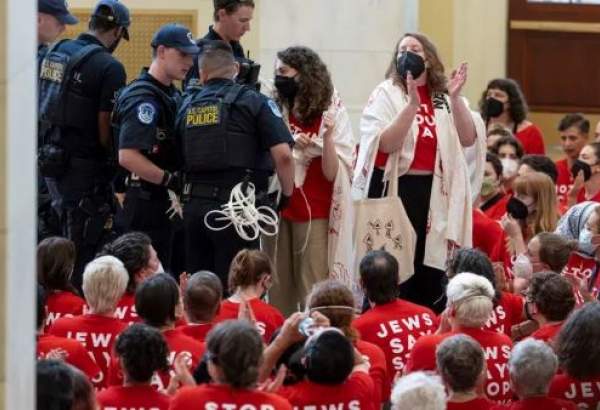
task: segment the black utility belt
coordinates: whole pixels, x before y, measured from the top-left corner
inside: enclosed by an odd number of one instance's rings
[[[196,183],[187,183],[184,189],[183,196],[185,197],[211,199],[221,202],[228,202],[232,191],[234,187],[223,187],[210,184]],[[261,191],[259,192],[255,192],[256,201],[259,202],[265,199],[267,195],[266,191]]]

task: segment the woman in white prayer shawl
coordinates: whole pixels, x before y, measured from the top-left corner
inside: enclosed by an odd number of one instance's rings
[[[330,278],[339,280],[352,289],[357,290],[358,285],[349,268],[352,262],[352,206],[351,191],[352,167],[355,160],[355,144],[348,114],[335,90],[327,67],[314,51],[306,47],[296,46],[281,51],[277,54],[274,99],[281,107],[295,141],[293,152],[295,164],[295,188],[286,208],[282,210],[275,250],[276,280],[270,294],[270,302],[276,306],[287,316],[296,311],[315,283]]]
[[[472,247],[472,200],[468,166],[464,154],[464,147],[474,147],[470,162],[476,166],[475,174],[482,175],[485,162],[485,126],[479,114],[472,112],[461,93],[467,79],[467,66],[465,62],[447,78],[435,46],[424,34],[408,33],[399,40],[394,51],[394,56],[387,73],[387,79],[375,88],[363,113],[360,125],[361,139],[353,186],[354,198],[377,198],[383,195],[393,162],[394,155],[398,155],[399,194],[417,236],[417,244],[414,259],[415,274],[400,286],[400,297],[440,311],[445,307],[444,293],[445,271],[447,259],[457,247]]]

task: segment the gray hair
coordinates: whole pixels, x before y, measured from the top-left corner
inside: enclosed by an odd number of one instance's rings
[[[490,317],[493,309],[493,300],[495,293],[494,287],[490,281],[482,276],[471,273],[463,272],[453,277],[449,282],[446,291],[448,307],[454,308],[456,321],[461,325],[468,327],[482,327]]]
[[[127,271],[120,260],[112,256],[103,256],[95,259],[86,265],[83,275],[83,282],[82,286],[85,299],[92,312],[99,314],[106,314],[112,312],[125,292],[129,278]]]
[[[438,371],[446,385],[454,392],[469,392],[475,388],[486,364],[483,351],[481,346],[476,340],[469,336],[462,334],[458,334],[444,340],[436,349],[436,359]]]
[[[555,374],[558,366],[558,361],[557,357],[549,345],[542,341],[536,340],[532,338],[528,338],[516,344],[513,349],[508,364],[513,389],[521,399],[533,396],[547,394],[551,380]]]
[[[406,409],[417,410],[446,410],[446,396],[443,384],[438,376],[433,375],[429,375],[423,372],[415,372],[399,379],[393,389],[391,394],[392,410],[402,410]]]

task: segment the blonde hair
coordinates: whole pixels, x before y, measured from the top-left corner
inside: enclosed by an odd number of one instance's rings
[[[468,327],[482,327],[488,319],[494,307],[493,302],[495,294],[495,290],[491,282],[482,276],[471,273],[459,273],[450,280],[446,289],[447,301],[448,306],[454,309],[456,321],[461,325]]]
[[[112,313],[125,291],[129,278],[127,271],[120,260],[112,256],[103,256],[95,259],[86,265],[83,275],[83,283],[82,287],[86,302],[91,309],[93,313],[102,314]]]
[[[552,180],[548,175],[538,172],[532,172],[525,175],[517,177],[513,183],[513,187],[515,194],[529,196],[536,202],[536,211],[532,214],[533,218],[528,220],[527,227],[531,235],[536,235],[542,232],[553,232],[557,226],[558,217],[555,185]]]

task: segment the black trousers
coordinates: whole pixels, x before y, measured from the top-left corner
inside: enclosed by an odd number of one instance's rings
[[[208,270],[216,274],[222,281],[225,294],[228,294],[228,274],[232,260],[239,251],[246,248],[259,249],[260,240],[248,241],[241,239],[233,226],[220,231],[213,231],[206,227],[204,220],[207,213],[213,210],[220,209],[222,202],[216,199],[193,197],[184,206],[184,220],[186,243],[186,269],[188,273],[192,274],[200,270]],[[222,226],[224,222],[216,222],[212,216],[208,222],[215,226]]]
[[[173,223],[166,213],[171,204],[165,191],[164,195],[153,195],[139,188],[129,188],[126,192],[123,208],[118,211],[116,218],[116,223],[120,233],[125,233],[135,231],[145,232],[151,238],[152,244],[166,272],[172,273],[171,266],[171,258],[174,230]]]
[[[445,287],[447,283],[447,278],[444,271],[429,267],[423,264],[429,212],[433,175],[404,175],[398,179],[398,191],[410,221],[417,235],[417,239],[414,262],[415,274],[408,280],[399,286],[399,296],[404,299],[430,308],[438,313],[444,310],[446,302],[445,293]],[[382,180],[384,171],[376,168],[373,173],[369,190],[369,198],[377,198],[385,194]]]

